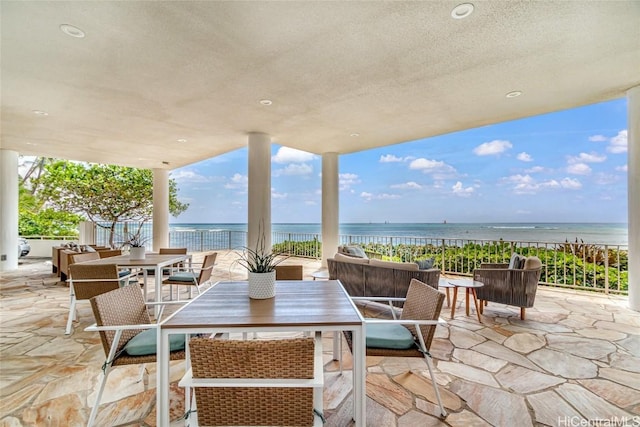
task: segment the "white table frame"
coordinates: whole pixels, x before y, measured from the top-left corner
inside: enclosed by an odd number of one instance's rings
[[[246,282],[223,282],[219,282],[196,297],[162,322],[158,329],[157,377],[156,404],[158,426],[170,426],[169,407],[169,335],[183,333],[189,334],[204,333],[236,333],[296,331],[307,332],[311,330],[321,332],[330,331],[334,333],[333,357],[335,361],[340,358],[339,350],[342,331],[351,331],[353,335],[353,378],[354,420],[357,427],[366,427],[366,344],[364,319],[340,282],[335,280],[331,281],[276,281],[276,302],[279,294],[287,283],[299,292],[304,293],[305,286],[324,286],[334,286],[338,284],[345,299],[353,311],[349,310],[349,315],[359,320],[350,324],[341,323],[336,320],[315,321],[304,317],[304,313],[295,320],[285,323],[271,323],[267,320],[256,323],[238,321],[226,318],[224,313],[217,312],[212,318],[220,324],[208,324],[206,319],[187,324],[174,319],[202,298],[208,298],[207,294],[216,292],[216,288],[222,283],[226,286],[237,285],[246,295],[247,303],[243,308],[250,309]],[[215,297],[217,301],[224,301],[224,292]],[[322,303],[320,294],[317,302]]]

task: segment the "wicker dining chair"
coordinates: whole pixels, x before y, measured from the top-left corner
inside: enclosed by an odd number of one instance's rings
[[[185,376],[179,385],[195,388],[196,422],[188,425],[217,426],[307,426],[322,425],[322,361],[321,338],[319,332],[315,337],[268,340],[233,340],[202,338],[192,338],[189,343],[192,377]],[[216,386],[216,382],[224,382],[224,386]]]
[[[135,275],[120,276],[116,264],[98,265],[87,265],[79,263],[74,263],[69,266],[69,279],[70,305],[68,319],[65,331],[66,336],[71,334],[72,322],[77,319],[76,305],[78,300],[88,300],[93,297],[118,288],[123,284],[128,283]],[[76,254],[73,258],[80,259],[83,255],[87,256],[97,253]]]
[[[356,301],[386,301],[390,306],[393,319],[365,318],[366,328],[367,356],[412,357],[424,357],[429,371],[441,417],[445,418],[447,413],[443,405],[436,381],[429,351],[438,324],[447,324],[440,316],[445,294],[416,279],[412,279],[410,283],[406,298],[370,297],[351,297]],[[401,315],[398,320],[393,303],[404,302]],[[352,336],[350,332],[343,332],[350,349],[352,349]]]
[[[152,323],[141,289],[136,285],[128,285],[94,297],[90,300],[96,323],[84,330],[99,332],[106,359],[102,369],[103,373],[94,405],[91,412],[87,426],[92,426],[95,421],[107,378],[112,368],[121,365],[143,364],[156,362],[156,333],[157,323]],[[176,336],[176,342],[170,343],[170,360],[181,360],[185,358],[184,337]],[[151,351],[142,351],[143,355],[131,355],[130,353],[141,353],[139,346],[137,352],[127,349],[135,337],[147,339],[146,346],[152,345]],[[159,305],[183,302],[176,301],[172,302],[154,303]],[[145,330],[152,330],[152,335],[146,334]],[[161,319],[162,310],[157,318]],[[152,341],[150,345],[148,340]],[[144,338],[141,334],[145,334]]]
[[[275,267],[276,275],[276,280],[303,280],[303,265],[278,265]]]
[[[186,267],[186,271],[179,271],[174,273],[162,282],[163,285],[183,285],[195,287],[200,295],[200,286],[204,284],[210,280],[214,264],[217,256],[217,252],[213,252],[205,255],[203,263],[201,267]],[[189,298],[191,298],[191,293],[189,293]],[[172,288],[170,288],[170,292],[172,293]]]

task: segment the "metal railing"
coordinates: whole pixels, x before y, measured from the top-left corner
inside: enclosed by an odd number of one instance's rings
[[[552,286],[620,294],[628,294],[628,247],[621,245],[607,245],[583,243],[554,243],[550,242],[452,239],[416,237],[358,235],[339,235],[339,244],[356,245],[363,247],[369,257],[405,262],[433,258],[434,266],[444,273],[463,275],[472,275],[474,269],[480,267],[482,263],[508,262],[513,251],[525,256],[535,255],[540,258],[543,264],[540,283]],[[185,247],[190,251],[231,250],[246,246],[247,231],[223,230],[170,231],[169,241],[171,247]],[[316,233],[302,233],[272,232],[273,250],[293,256],[320,259],[321,255],[321,235]],[[108,244],[108,230],[96,227],[97,244]],[[149,237],[147,248],[151,248],[151,224],[146,224],[140,229],[142,237]],[[138,229],[136,225],[129,224],[128,230]]]

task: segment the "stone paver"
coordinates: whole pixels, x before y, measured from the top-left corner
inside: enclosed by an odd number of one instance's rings
[[[452,322],[445,307],[441,316],[450,323],[438,327],[431,349],[438,386],[449,415],[445,421],[439,419],[436,401],[425,362],[420,358],[367,357],[367,407],[368,425],[389,427],[410,426],[493,426],[566,425],[572,418],[586,421],[591,418],[640,416],[640,314],[627,308],[626,298],[539,287],[534,308],[527,309],[527,320],[519,320],[519,309],[492,303],[485,312],[482,324],[473,316],[458,315]],[[50,274],[50,265],[27,259],[16,273],[3,273],[0,279],[0,427],[20,427],[46,425],[85,425],[94,399],[104,357],[98,335],[83,330],[93,319],[88,304],[81,304],[78,322],[74,322],[74,333],[66,337],[63,332],[68,311],[68,289]],[[149,389],[135,382],[139,367],[122,367],[114,370],[106,389],[98,419],[100,425],[134,425],[142,427],[155,427],[155,367],[149,364]],[[352,427],[352,360],[347,346],[343,346],[344,375],[339,374],[338,363],[331,358],[331,336],[325,336],[325,369],[324,411],[328,421],[325,427]],[[183,390],[175,384],[182,374],[182,361],[171,366],[171,427],[183,426]],[[233,266],[235,255],[222,253],[214,270],[214,280],[243,280],[247,274]],[[285,263],[303,263],[306,277],[320,268],[319,261],[293,258]],[[195,254],[195,263],[201,261],[201,254]]]

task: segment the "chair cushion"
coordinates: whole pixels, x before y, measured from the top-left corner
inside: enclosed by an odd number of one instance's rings
[[[429,258],[421,260],[417,260],[416,263],[419,266],[417,267],[421,270],[432,269],[435,262],[435,258],[431,257],[433,258]]]
[[[534,256],[533,256],[526,258],[526,259],[522,268],[525,270],[534,270],[542,267],[542,265],[541,261],[538,257]]]
[[[192,272],[178,272],[168,278],[167,281],[179,282],[192,283],[197,279],[197,276]]]
[[[338,248],[338,252],[343,254],[349,256],[360,258],[368,258],[362,247],[358,246],[353,246],[345,245]]]
[[[130,339],[124,347],[124,351],[131,356],[139,356],[156,354],[157,348],[156,342],[157,342],[157,329],[146,329]],[[184,350],[185,346],[185,334],[175,334],[173,335],[169,335],[169,339],[170,351]]]
[[[399,349],[400,350],[413,348],[415,345],[414,338],[412,334],[407,328],[400,324],[371,323],[366,325],[366,346],[374,348]]]

